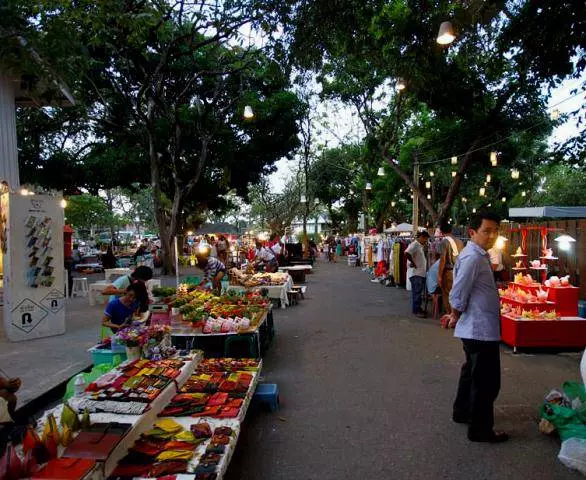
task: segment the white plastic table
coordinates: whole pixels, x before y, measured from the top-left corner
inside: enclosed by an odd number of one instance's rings
[[[129,275],[134,271],[130,268],[115,268],[111,269],[106,269],[104,270],[105,274],[105,282],[109,282],[113,281],[111,277],[119,277],[125,275]]]

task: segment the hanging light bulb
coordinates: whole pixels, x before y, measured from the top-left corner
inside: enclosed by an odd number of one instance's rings
[[[300,203],[305,203],[307,202],[306,195],[302,194],[300,198]]]
[[[511,178],[514,179],[519,179],[519,170],[515,169],[512,169],[511,174]]]
[[[427,194],[427,199],[430,200],[431,198],[431,194]]]
[[[526,191],[522,191],[521,194],[522,197],[526,197]]]
[[[314,201],[314,205],[318,205],[319,203],[319,198],[315,198]]]
[[[431,183],[430,181],[426,181],[425,184],[426,189],[430,189],[431,187]]]
[[[385,175],[385,171],[383,167],[379,167],[377,174],[379,176],[383,176]]]
[[[486,182],[489,183],[491,182],[491,175],[489,174],[487,174],[486,178]]]
[[[457,165],[458,161],[458,160],[457,156],[453,156],[452,158],[451,156],[451,164],[453,165]]]
[[[479,191],[479,195],[482,197],[485,196],[486,189],[484,188],[486,187],[481,187]]]
[[[456,177],[457,173],[456,171],[452,171],[451,174],[452,177]]]
[[[243,115],[245,119],[250,119],[254,118],[254,113],[251,106],[250,105],[246,105],[244,109],[244,115]]]
[[[462,197],[462,199],[461,199],[463,203],[466,203],[467,202],[467,198],[466,197]]]
[[[448,45],[452,43],[455,39],[455,37],[452,25],[450,21],[445,21],[440,24],[438,35],[436,40],[438,44],[443,45]]]
[[[554,109],[551,113],[551,118],[553,121],[557,121],[559,118],[560,114],[558,109]]]
[[[369,181],[367,184],[366,182],[365,190],[372,190],[372,185]]]
[[[434,172],[432,171],[429,172],[430,177],[434,177]]]
[[[61,199],[60,204],[61,208],[65,209],[67,206],[67,201],[65,199]]]
[[[394,201],[392,201],[391,204],[392,207],[395,207],[396,206],[396,202]]]
[[[501,200],[504,204],[505,203],[507,199],[506,197],[502,197]]]
[[[396,89],[400,91],[405,89],[406,87],[405,81],[401,78],[399,77],[397,80],[397,82]]]
[[[476,208],[473,208],[472,212],[475,213],[476,213]]]
[[[490,158],[491,166],[495,167],[498,163],[497,156],[497,152],[493,151],[491,152],[490,153]]]
[[[570,250],[571,246],[571,243],[576,242],[574,238],[569,235],[565,234],[563,234],[554,239],[554,241],[558,242],[558,246],[560,250],[564,250],[565,251]]]

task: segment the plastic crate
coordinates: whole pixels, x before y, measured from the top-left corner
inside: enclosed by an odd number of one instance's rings
[[[96,347],[92,347],[89,351],[91,355],[92,359],[94,365],[109,364],[113,364],[114,358],[115,356],[119,356],[123,362],[127,359],[125,352],[115,352],[110,349],[99,349]]]

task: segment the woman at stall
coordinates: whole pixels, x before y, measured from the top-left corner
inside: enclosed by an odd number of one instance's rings
[[[139,310],[140,304],[138,300],[142,295],[146,294],[146,288],[144,284],[138,283],[133,283],[127,287],[124,295],[109,302],[105,310],[102,320],[102,326],[108,328],[114,333],[131,324],[133,314],[140,314]]]
[[[115,280],[112,285],[102,291],[102,295],[110,295],[110,301],[112,301],[118,296],[125,294],[129,285],[136,283],[141,283],[144,285],[153,278],[153,270],[147,266],[139,266],[129,275],[124,275]],[[144,293],[141,293],[137,299],[140,305],[139,307],[141,312],[145,312],[148,308],[149,300],[147,290],[145,286]],[[144,292],[141,288],[140,292]]]
[[[257,241],[256,246],[257,249],[255,255],[255,259],[261,261],[264,265],[264,271],[270,273],[276,272],[278,268],[278,264],[276,256],[274,252],[271,248],[264,246],[261,242]]]

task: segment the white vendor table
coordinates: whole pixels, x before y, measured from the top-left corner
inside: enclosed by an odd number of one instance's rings
[[[231,290],[240,292],[245,291],[258,291],[262,289],[267,289],[268,293],[267,294],[268,298],[275,299],[279,299],[281,308],[284,309],[289,306],[289,302],[287,292],[291,290],[294,284],[291,276],[288,276],[287,280],[284,284],[280,285],[263,286],[249,287],[245,287],[238,285],[229,285],[227,289],[229,291]]]
[[[305,274],[312,271],[313,267],[310,265],[296,265],[292,266],[280,267],[279,270],[281,272],[286,272],[290,274],[296,284],[305,283]]]
[[[112,269],[106,269],[104,270],[105,276],[105,281],[107,282],[111,282],[113,277],[117,278],[118,277],[125,275],[130,275],[133,271],[133,269],[129,268],[114,268]]]

